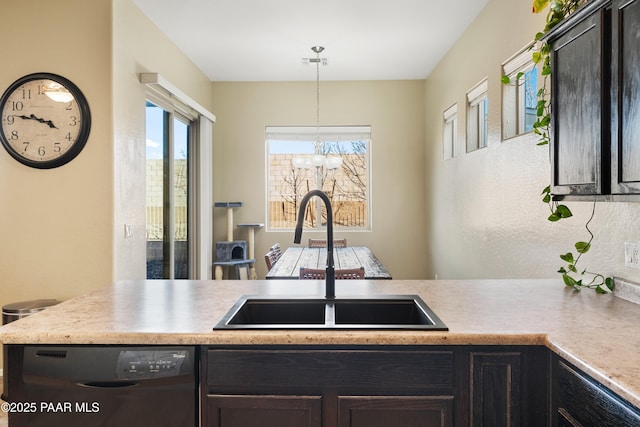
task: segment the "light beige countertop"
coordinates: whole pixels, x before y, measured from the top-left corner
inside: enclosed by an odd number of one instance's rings
[[[214,326],[242,294],[324,296],[324,283],[312,281],[125,281],[70,300],[0,328],[0,341],[7,344],[148,344],[171,345],[244,344],[295,344],[442,345],[544,345],[614,391],[634,405],[640,408],[640,305],[609,295],[598,295],[591,291],[576,292],[564,286],[560,280],[518,280],[412,281],[337,281],[336,296],[387,294],[418,294],[449,327],[449,332],[422,331],[312,330],[212,330]]]

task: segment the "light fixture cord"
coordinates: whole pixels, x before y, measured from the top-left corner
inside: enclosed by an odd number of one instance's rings
[[[316,66],[317,70],[316,83],[316,97],[317,101],[316,128],[317,139],[316,142],[316,154],[321,154],[320,145],[320,134],[319,130],[320,122],[320,92],[319,88],[320,74],[320,53],[322,48],[317,48],[313,50],[315,50],[317,54],[317,59]]]

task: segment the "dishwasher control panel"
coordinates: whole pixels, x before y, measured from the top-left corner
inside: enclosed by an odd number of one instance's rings
[[[193,371],[193,363],[190,352],[186,350],[175,349],[167,350],[137,349],[135,350],[121,350],[118,357],[116,369],[118,379],[144,379],[175,376],[189,373]]]

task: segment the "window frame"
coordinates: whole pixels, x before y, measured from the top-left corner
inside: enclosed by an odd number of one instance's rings
[[[484,79],[467,92],[467,141],[466,143],[467,153],[479,150],[488,146],[488,79],[485,77]]]
[[[166,110],[172,110],[175,115],[194,121],[190,134],[190,143],[192,148],[191,159],[194,163],[190,165],[192,173],[189,198],[194,202],[189,211],[191,227],[190,226],[192,256],[190,260],[189,273],[194,279],[208,280],[212,278],[211,260],[213,256],[213,233],[212,170],[212,127],[216,120],[216,116],[199,104],[158,73],[140,73],[139,78],[141,84],[145,85],[145,99]]]
[[[456,103],[443,112],[443,160],[446,160],[454,158],[458,156],[458,119],[457,115],[458,111],[458,105]]]
[[[536,86],[533,90],[534,99],[537,98],[537,93],[538,71],[536,65],[533,61],[529,47],[529,44],[502,64],[502,75],[509,77],[510,83],[502,85],[502,139],[505,140],[532,132],[535,129],[526,130],[526,92],[527,84],[526,80],[527,74],[533,71],[536,78]],[[518,77],[522,72],[522,76]]]

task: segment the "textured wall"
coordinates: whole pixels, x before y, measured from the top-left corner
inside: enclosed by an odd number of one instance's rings
[[[501,64],[529,42],[542,27],[544,16],[531,14],[530,0],[492,0],[479,17],[458,41],[426,81],[426,133],[428,173],[426,178],[428,223],[427,237],[433,257],[433,274],[443,278],[480,278],[559,277],[555,272],[563,263],[558,256],[571,250],[576,241],[589,239],[583,227],[591,212],[592,204],[588,202],[569,202],[575,218],[555,223],[547,222],[548,208],[540,200],[540,192],[549,183],[550,173],[547,148],[535,146],[536,139],[532,134],[501,141],[500,125],[502,88],[500,82]],[[624,241],[640,241],[640,229],[637,225],[640,214],[640,203],[598,203],[591,228],[596,235],[592,249],[583,259],[583,268],[640,281],[640,271],[624,267]],[[464,153],[464,147],[456,159],[442,161],[442,113],[456,101],[458,106],[460,148],[464,146],[464,114],[465,93],[486,75],[489,83],[489,147],[472,153]]]

